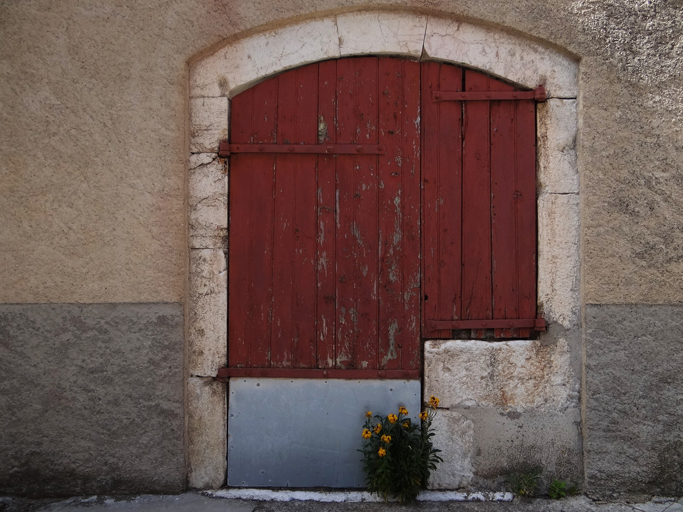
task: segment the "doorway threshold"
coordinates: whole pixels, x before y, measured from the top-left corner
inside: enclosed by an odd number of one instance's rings
[[[318,490],[261,489],[249,488],[229,488],[225,489],[202,491],[204,495],[215,498],[286,502],[291,501],[315,501],[323,503],[380,503],[385,501],[382,497],[364,491]],[[513,501],[513,494],[509,492],[472,492],[436,491],[423,491],[417,496],[417,501],[430,502],[481,502],[485,501],[502,502],[508,502]],[[391,499],[387,501],[397,501]]]

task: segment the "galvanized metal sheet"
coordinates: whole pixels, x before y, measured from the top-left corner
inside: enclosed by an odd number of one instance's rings
[[[385,415],[394,412],[402,405],[408,409],[412,418],[416,421],[420,406],[421,381],[377,380],[337,380],[233,378],[229,383],[228,449],[228,485],[255,487],[332,487],[339,488],[364,487],[365,481],[360,454],[362,426],[366,410]]]

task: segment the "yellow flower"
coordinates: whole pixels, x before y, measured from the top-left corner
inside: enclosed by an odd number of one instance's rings
[[[371,431],[367,429],[363,429],[362,437],[365,439],[367,439],[371,437],[372,436],[372,432]]]
[[[379,423],[374,427],[374,431],[377,435],[382,430],[382,426],[381,423]]]
[[[392,414],[389,414],[387,418],[390,423],[394,424],[397,420],[398,419],[396,415]]]
[[[426,410],[424,411],[422,411],[419,416],[422,421],[426,421],[428,417],[428,414]]]
[[[408,428],[409,427],[409,423],[407,421],[402,424],[402,425],[404,428]]]
[[[438,407],[440,400],[436,397],[433,395],[431,395],[429,401],[429,405],[434,409],[436,409]]]
[[[378,452],[379,457],[384,457],[386,454],[386,450],[384,448],[380,448]]]
[[[371,418],[372,416],[372,411],[367,411],[365,414],[365,415],[367,418]]]
[[[391,436],[385,435],[383,435],[381,439],[382,441],[383,442],[389,444],[391,440]]]
[[[407,415],[408,414],[408,410],[404,407],[402,405],[399,409],[399,414]]]

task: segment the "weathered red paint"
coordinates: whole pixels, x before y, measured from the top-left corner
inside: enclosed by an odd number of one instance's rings
[[[485,329],[494,328],[494,336],[500,338],[529,336],[536,324],[522,321],[536,316],[536,208],[535,185],[535,101],[546,99],[542,86],[533,91],[515,91],[511,86],[477,72],[466,70],[461,80],[443,83],[444,68],[451,69],[447,64],[423,63],[423,244],[424,280],[423,337],[446,338],[453,336],[450,329],[473,329],[472,337],[483,337]],[[462,135],[448,122],[457,118],[463,112]],[[487,328],[481,320],[519,320],[523,323],[489,323]],[[443,108],[452,104],[455,110],[444,120]],[[447,157],[441,150],[451,145]]]
[[[237,153],[259,153],[304,154],[386,154],[387,150],[386,146],[382,145],[364,144],[341,144],[337,145],[317,144],[274,144],[270,145],[264,144],[231,144],[227,141],[222,141],[219,145],[219,157],[224,158]]]
[[[243,245],[268,244],[269,268],[260,263],[261,295],[244,283],[231,287],[229,299],[229,365],[238,368],[318,369],[391,371],[420,369],[420,287],[419,103],[420,64],[414,61],[368,57],[318,63],[290,71],[259,84],[274,83],[276,112],[270,112],[259,122],[267,122],[273,140],[267,142],[250,137],[234,138],[224,148],[239,165],[230,168],[231,218],[229,275],[247,282],[255,277],[253,252],[243,250]],[[232,99],[232,119],[248,118],[255,122],[254,104],[259,103],[251,89]],[[267,311],[270,317],[258,316],[266,342],[244,349],[252,323],[249,311]],[[250,192],[248,206],[239,191],[255,189],[247,173],[268,173],[273,180],[262,197]],[[266,234],[249,220],[253,215],[267,211],[271,219]],[[255,160],[260,158],[268,169],[256,169]],[[231,229],[234,222],[253,229]]]
[[[453,329],[471,329],[474,338],[493,328],[495,337],[525,336],[546,326],[536,317],[535,102],[541,91],[524,92],[477,72],[434,62],[420,63],[406,59],[363,57],[312,64],[271,78],[232,99],[231,140],[222,143],[223,156],[231,156],[230,172],[229,297],[229,362],[231,375],[257,375],[331,378],[339,373],[355,378],[404,378],[420,374],[420,337],[449,338]]]

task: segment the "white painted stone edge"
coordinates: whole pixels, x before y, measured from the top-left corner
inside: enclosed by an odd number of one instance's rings
[[[383,498],[372,493],[360,491],[300,491],[257,489],[226,489],[201,491],[204,496],[218,498],[284,502],[295,501],[314,501],[324,503],[357,503],[368,502],[377,503],[384,502]],[[467,502],[481,502],[485,501],[508,502],[513,501],[513,494],[508,492],[477,492],[465,493],[453,491],[423,491],[417,496],[417,501],[430,502],[446,502],[450,501]]]
[[[193,64],[190,71],[190,97],[194,98],[226,96],[231,97],[254,84],[263,77],[285,70],[320,60],[373,53],[418,56],[427,51],[433,58],[481,69],[496,76],[503,77],[530,88],[544,83],[549,97],[576,98],[578,93],[578,62],[553,49],[525,38],[481,25],[409,13],[389,13],[385,11],[364,11],[304,21],[300,23],[258,33],[232,42]],[[344,30],[337,21],[353,16],[355,25],[379,25],[395,33],[388,39],[381,29],[358,42],[366,48],[356,47],[345,52],[343,42]],[[400,32],[398,28],[402,25],[425,25],[424,35],[416,43],[414,30]],[[514,56],[510,57],[509,49],[516,49]],[[416,44],[422,48],[417,52]]]

